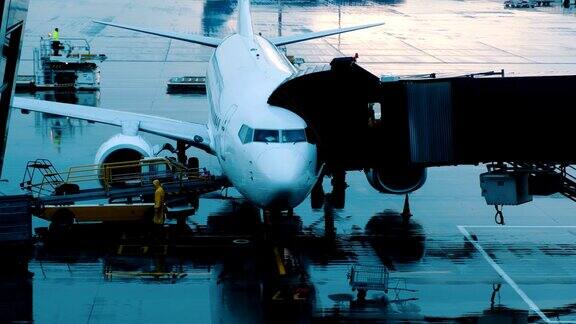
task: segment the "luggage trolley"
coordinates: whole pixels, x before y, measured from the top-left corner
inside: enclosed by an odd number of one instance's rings
[[[387,294],[390,290],[395,292],[395,298],[398,299],[400,291],[415,292],[417,290],[407,289],[405,280],[401,279],[390,279],[390,272],[384,265],[352,265],[347,274],[348,279],[353,291],[357,291],[357,296],[358,300],[365,300],[366,295],[368,290],[382,291]]]

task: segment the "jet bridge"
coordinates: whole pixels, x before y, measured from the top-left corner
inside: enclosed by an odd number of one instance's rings
[[[576,86],[576,76],[503,77],[478,77],[474,75],[445,78],[430,78],[400,79],[389,82],[380,82],[379,78],[357,65],[353,58],[333,59],[330,68],[316,68],[305,71],[282,84],[269,98],[269,103],[290,109],[305,119],[318,140],[323,159],[348,170],[390,163],[409,163],[426,167],[494,162],[535,162],[576,163],[576,152],[569,149],[573,140],[573,122],[576,118],[576,110],[570,102],[569,94]],[[380,114],[374,112],[374,107],[380,106]]]
[[[421,170],[426,167],[487,163],[495,165],[490,172],[502,173],[523,172],[529,177],[534,194],[558,192],[571,194],[576,183],[567,177],[566,166],[576,163],[576,151],[570,149],[573,143],[573,122],[576,118],[576,113],[569,95],[576,86],[576,76],[505,77],[503,71],[498,77],[482,74],[443,78],[437,78],[434,73],[426,77],[390,78],[386,82],[357,65],[354,58],[337,58],[327,67],[310,68],[284,82],[269,98],[270,104],[290,109],[305,119],[309,128],[309,138],[318,143],[319,159],[324,162],[327,174],[337,175],[349,170]]]

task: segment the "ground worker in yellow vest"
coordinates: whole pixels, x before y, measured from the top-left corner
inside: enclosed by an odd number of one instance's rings
[[[59,29],[57,28],[55,28],[51,35],[52,39],[52,44],[51,44],[54,56],[59,56],[59,52],[61,44],[59,40]]]
[[[153,184],[155,188],[154,211],[154,220],[153,218],[154,224],[160,225],[164,224],[165,214],[164,216],[165,204],[165,191],[161,185],[159,180],[153,180]]]

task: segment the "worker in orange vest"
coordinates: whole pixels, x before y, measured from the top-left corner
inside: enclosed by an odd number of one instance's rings
[[[165,208],[165,192],[159,180],[155,179],[157,180],[152,181],[155,188],[154,211],[154,216],[153,223],[159,225],[164,225],[165,216],[164,212]]]

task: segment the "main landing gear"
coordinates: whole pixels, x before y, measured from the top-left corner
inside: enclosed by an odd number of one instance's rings
[[[172,144],[168,143],[163,145],[160,151],[166,150],[177,155],[177,161],[185,166],[190,169],[199,169],[199,161],[197,157],[192,157],[188,158],[186,154],[186,150],[192,146],[183,141],[177,141],[177,146],[175,149]]]

